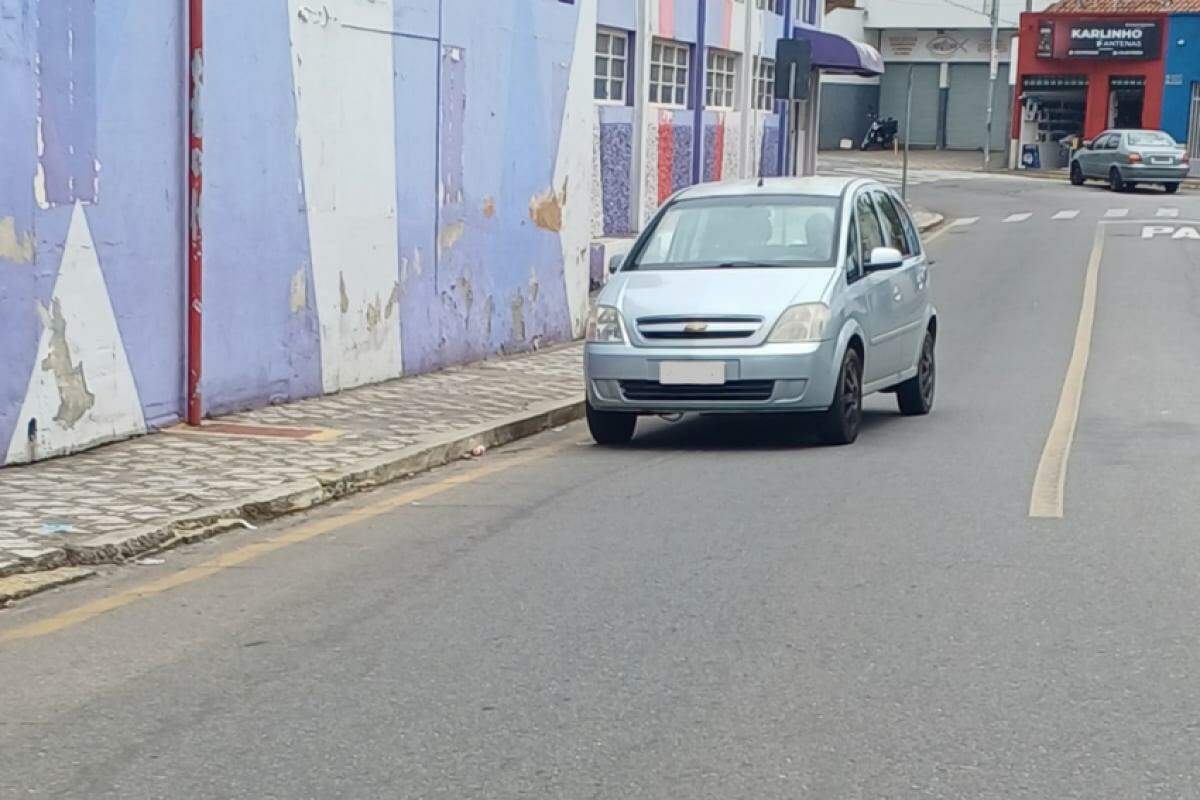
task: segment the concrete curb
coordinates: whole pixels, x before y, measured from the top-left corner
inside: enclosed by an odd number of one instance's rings
[[[944,222],[945,218],[942,214],[921,209],[914,209],[913,214],[914,220],[920,233],[925,233],[939,226]]]
[[[470,455],[477,447],[494,448],[579,419],[585,414],[583,394],[568,399],[545,402],[499,420],[442,434],[428,441],[319,473],[314,477],[277,486],[150,525],[135,527],[99,536],[85,542],[47,550],[35,557],[17,562],[0,563],[0,579],[63,568],[115,564],[183,544],[199,541],[229,530],[282,517],[434,469]],[[62,583],[53,583],[28,591],[35,584],[21,581],[22,597]],[[0,605],[17,597],[0,586]],[[87,578],[91,571],[73,579]]]

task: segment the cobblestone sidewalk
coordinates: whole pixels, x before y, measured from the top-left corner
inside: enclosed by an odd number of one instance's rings
[[[0,468],[0,575],[65,564],[72,547],[214,507],[270,489],[329,474],[392,453],[520,415],[531,409],[568,403],[582,394],[581,345],[570,346],[402,379],[332,395],[220,418],[217,430],[198,435],[180,430],[161,432],[68,457],[21,467]],[[309,434],[297,429],[320,429]]]

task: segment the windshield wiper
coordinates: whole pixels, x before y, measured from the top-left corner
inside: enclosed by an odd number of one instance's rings
[[[742,260],[744,261],[734,261],[722,262],[714,265],[710,268],[722,269],[739,268],[751,268],[764,266],[759,262]]]

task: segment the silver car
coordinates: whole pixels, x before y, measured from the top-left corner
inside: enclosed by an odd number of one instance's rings
[[[1104,132],[1075,152],[1070,161],[1070,183],[1079,186],[1089,179],[1105,179],[1113,191],[1128,191],[1143,183],[1162,185],[1167,193],[1174,193],[1189,173],[1189,155],[1171,136],[1161,131],[1145,130],[1110,130]]]
[[[638,416],[687,412],[809,412],[817,416],[822,439],[829,444],[853,443],[860,429],[863,396],[877,391],[894,392],[903,415],[927,415],[934,401],[937,317],[930,300],[928,262],[915,225],[901,200],[879,183],[853,178],[791,178],[694,186],[677,194],[661,208],[624,259],[613,259],[613,274],[588,319],[585,356],[588,424],[595,440],[602,444],[623,444],[633,437]]]

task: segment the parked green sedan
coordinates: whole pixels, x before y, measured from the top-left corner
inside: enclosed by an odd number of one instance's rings
[[[1143,183],[1162,185],[1167,193],[1175,193],[1190,169],[1188,153],[1169,135],[1161,131],[1143,130],[1110,130],[1104,132],[1075,153],[1072,158],[1070,168],[1070,180],[1073,185],[1082,185],[1088,179],[1105,179],[1113,191],[1128,191]]]

